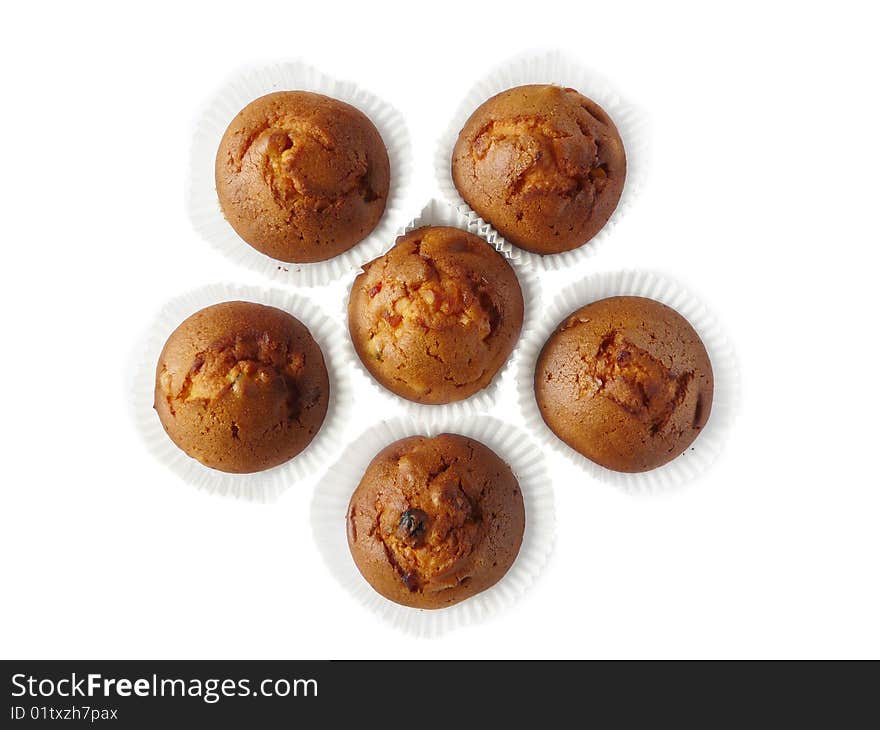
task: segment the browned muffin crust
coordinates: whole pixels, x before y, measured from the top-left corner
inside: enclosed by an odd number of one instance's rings
[[[276,308],[249,302],[233,301],[210,306],[190,316],[169,337],[157,363],[154,406],[165,430],[179,448],[205,465],[225,472],[246,473],[264,470],[288,461],[302,451],[318,432],[328,408],[329,380],[321,350],[305,326],[289,314]]]
[[[642,297],[620,296],[594,302],[572,313],[549,338],[537,360],[534,383],[537,402],[543,419],[559,438],[595,463],[620,472],[642,472],[661,466],[686,451],[707,421],[712,405],[714,381],[710,360],[702,341],[689,323],[673,309],[656,301]]]
[[[494,585],[507,572],[518,554],[525,527],[525,510],[519,484],[508,466],[490,449],[476,440],[453,434],[444,434],[431,438],[418,436],[402,439],[383,449],[371,462],[350,501],[347,517],[348,544],[358,569],[375,590],[388,599],[406,606],[432,609],[453,605]]]
[[[479,237],[459,229],[447,227],[422,227],[402,236],[388,253],[366,265],[353,284],[349,302],[349,329],[357,354],[379,383],[400,396],[419,403],[438,404],[461,400],[486,387],[509,356],[519,336],[523,319],[523,297],[515,272],[503,257]]]
[[[390,172],[388,155],[380,134],[370,120],[356,108],[335,99],[301,90],[272,93],[250,103],[232,120],[221,141],[216,158],[215,181],[221,207],[229,223],[246,242],[268,256],[287,262],[315,262],[332,258],[360,242],[375,228],[385,210]]]
[[[627,173],[624,146],[614,123],[598,104],[574,90],[546,84],[514,87],[487,100],[473,113],[461,131],[453,152],[452,167],[453,181],[465,201],[511,243],[538,254],[554,254],[582,246],[598,233],[616,209]]]

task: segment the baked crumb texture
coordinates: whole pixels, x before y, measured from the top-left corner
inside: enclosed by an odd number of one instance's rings
[[[599,232],[616,209],[626,176],[626,159],[623,144],[614,123],[599,105],[572,89],[549,85],[533,85],[512,88],[489,99],[474,112],[462,129],[453,151],[452,172],[454,183],[467,204],[514,245],[539,254],[561,253],[584,245]]]
[[[283,310],[250,302],[228,302],[205,308],[185,320],[168,338],[157,365],[154,406],[166,431],[177,446],[208,467],[227,472],[246,473],[264,470],[288,461],[304,449],[319,430],[328,409],[329,380],[321,351],[305,326]]]
[[[264,254],[286,262],[315,262],[332,258],[363,240],[379,222],[386,205],[390,174],[388,154],[378,131],[369,119],[354,107],[323,95],[299,91],[271,93],[252,102],[233,119],[223,137],[216,157],[215,178],[220,205],[228,221],[242,238]]]
[[[388,253],[366,265],[353,284],[349,305],[349,329],[356,351],[370,373],[387,389],[414,402],[431,404],[449,403],[467,398],[488,385],[512,351],[523,325],[523,296],[515,273],[505,259],[482,239],[458,228],[424,227],[402,236]]]
[[[600,465],[622,472],[642,472],[661,466],[687,450],[709,418],[713,395],[713,374],[705,346],[689,323],[671,308],[656,301],[639,297],[613,297],[590,304],[571,314],[546,342],[535,369],[536,400],[545,423],[569,446]]]
[[[508,466],[490,449],[476,440],[453,434],[444,434],[431,438],[415,436],[390,444],[373,459],[350,501],[347,517],[348,545],[359,570],[376,591],[396,603],[417,608],[440,608],[453,605],[494,585],[512,565],[521,545],[525,524],[525,512],[519,484]]]

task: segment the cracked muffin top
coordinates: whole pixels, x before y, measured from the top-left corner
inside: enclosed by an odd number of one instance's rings
[[[467,204],[513,244],[539,254],[555,254],[580,247],[596,235],[614,212],[623,189],[626,172],[626,158],[622,141],[612,120],[599,105],[572,89],[547,84],[515,87],[488,99],[471,115],[461,131],[453,151],[452,172],[455,185]]]
[[[419,403],[440,404],[462,400],[488,386],[513,349],[523,323],[523,296],[515,273],[504,257],[479,237],[459,229],[447,227],[423,227],[402,236],[388,253],[366,265],[353,284],[349,302],[349,330],[357,353],[369,372],[385,387],[400,396]]]
[[[605,299],[586,305],[565,319],[547,341],[537,361],[534,380],[537,403],[545,423],[564,442],[599,465],[621,472],[640,472],[659,467],[683,453],[697,437],[709,417],[713,396],[713,376],[709,357],[700,338],[688,321],[668,306],[649,298],[622,296]]]
[[[431,609],[450,606],[491,587],[506,573],[518,554],[525,527],[524,505],[519,485],[511,470],[493,451],[478,441],[454,434],[444,434],[431,438],[416,435],[390,444],[372,460],[351,499],[347,515],[348,544],[359,571],[377,592],[390,600],[406,606]]]
[[[384,212],[389,188],[389,159],[383,140],[372,122],[359,110],[333,98],[302,91],[285,91],[266,95],[250,103],[232,120],[221,141],[216,157],[215,182],[221,207],[228,222],[247,243],[268,256],[286,262],[314,262],[329,259],[353,247],[374,229]]]
[[[329,380],[321,350],[305,326],[288,313],[276,308],[249,302],[234,301],[210,306],[191,315],[169,336],[157,363],[154,406],[167,433],[179,448],[208,467],[232,473],[249,473],[264,470],[286,462],[304,449],[318,432],[328,408]]]

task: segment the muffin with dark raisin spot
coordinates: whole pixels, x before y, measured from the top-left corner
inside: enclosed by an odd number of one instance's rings
[[[351,554],[361,574],[377,592],[392,601],[409,607],[433,609],[451,606],[491,587],[505,575],[519,552],[525,528],[525,511],[519,484],[509,467],[489,448],[475,440],[451,433],[434,437],[412,436],[389,445],[372,460],[351,498],[347,515],[347,535]]]

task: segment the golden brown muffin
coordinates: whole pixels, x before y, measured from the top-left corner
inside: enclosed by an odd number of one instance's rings
[[[566,444],[598,464],[620,472],[642,472],[661,466],[686,451],[707,421],[713,401],[713,374],[706,348],[690,324],[672,308],[651,299],[622,295],[594,302],[572,313],[549,338],[536,363],[534,386],[539,410],[548,427]]]
[[[439,404],[462,400],[486,387],[509,356],[521,331],[523,319],[523,297],[515,272],[503,257],[482,239],[465,231],[449,227],[423,227],[400,237],[388,253],[366,265],[353,284],[349,304],[349,330],[357,353],[370,373],[386,388],[407,399],[421,403]]]
[[[394,602],[411,607],[432,609],[450,606],[491,587],[504,576],[516,558],[524,535],[525,513],[519,485],[511,470],[493,451],[478,441],[454,434],[442,434],[433,438],[418,436],[406,438],[387,446],[372,460],[350,501],[347,516],[348,544],[359,571],[377,592]]]
[[[453,151],[452,174],[457,189],[469,206],[499,231],[510,243],[539,254],[554,254],[580,247],[596,235],[614,212],[624,187],[626,160],[623,144],[614,123],[599,105],[572,89],[549,85],[532,85],[512,88],[487,100],[472,114],[461,131]]]
[[[223,213],[236,232],[256,250],[284,262],[314,262],[329,259],[353,247],[373,230],[384,212],[389,188],[389,158],[382,139],[372,122],[356,108],[335,99],[299,90],[273,93],[251,102],[232,120],[218,148],[215,170],[216,187]]]
[[[190,316],[169,336],[157,364],[154,406],[168,435],[179,448],[205,465],[225,472],[248,473],[272,468],[298,455],[312,440],[323,422],[328,406],[329,382],[322,352],[306,327],[291,315],[276,308],[249,302],[233,301],[210,306]]]

